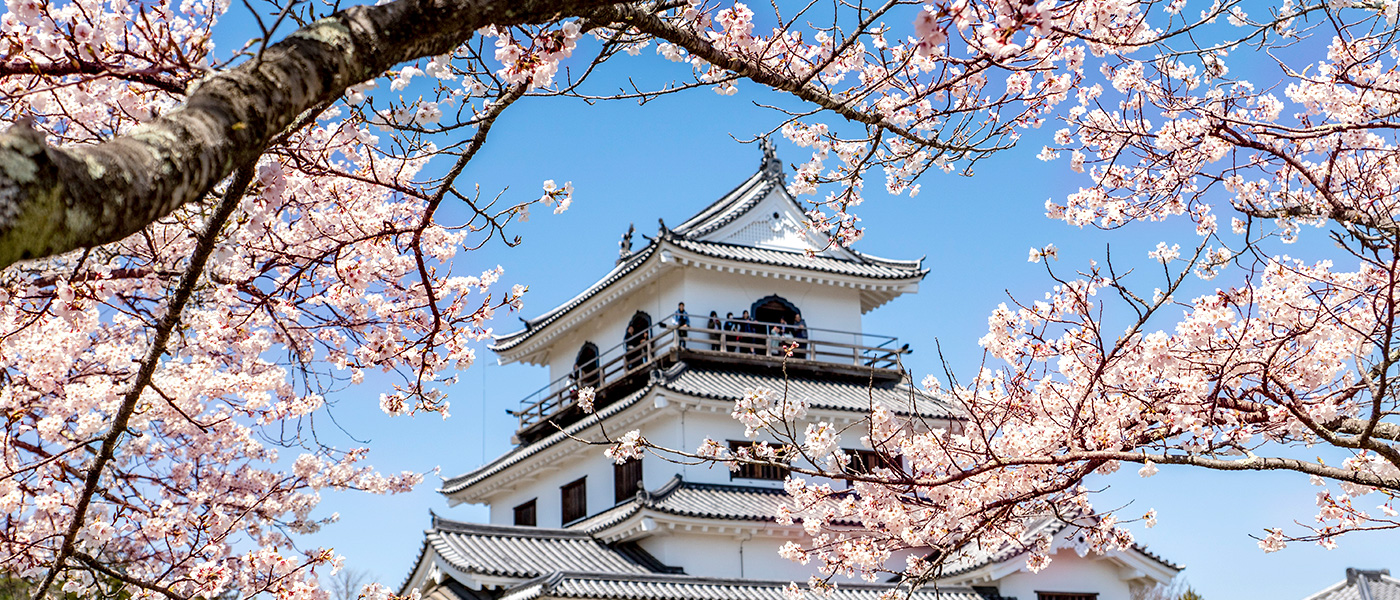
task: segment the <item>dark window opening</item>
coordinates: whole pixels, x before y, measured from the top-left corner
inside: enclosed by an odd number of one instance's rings
[[[850,459],[845,468],[847,473],[862,475],[873,473],[875,469],[883,468],[898,472],[902,465],[902,457],[895,457],[873,450],[846,450],[846,454]]]
[[[756,479],[763,480],[784,481],[790,472],[786,466],[750,464],[741,464],[737,470],[731,472],[731,479]],[[741,448],[754,446],[755,442],[729,440],[730,452],[736,452]]]
[[[518,526],[537,526],[536,509],[536,499],[532,499],[524,503],[514,507],[514,524]]]
[[[777,324],[784,321],[788,324],[794,324],[800,312],[797,307],[787,300],[778,295],[770,295],[754,302],[751,306],[751,315],[754,320],[771,324]]]
[[[875,450],[845,450],[849,460],[844,469],[847,473],[855,475],[868,475],[873,473],[875,469],[883,468],[888,469],[897,473],[902,469],[903,461],[902,457],[896,456],[891,456]],[[853,487],[853,481],[847,480],[847,488]]]
[[[626,366],[629,371],[645,364],[650,359],[652,352],[651,329],[652,322],[650,317],[647,313],[638,311],[631,319],[624,337],[625,345],[625,358]]]
[[[750,339],[750,343],[764,344],[765,348],[758,349],[757,352],[778,355],[781,344],[792,343],[798,344],[792,356],[801,359],[808,358],[806,340],[808,333],[806,323],[801,321],[801,312],[795,305],[778,295],[769,295],[754,302],[751,306],[751,318],[758,323],[751,325],[752,330],[763,335],[761,337]]]
[[[579,388],[588,387],[599,387],[601,383],[601,375],[599,361],[599,352],[597,346],[591,342],[586,342],[577,354],[574,366],[574,377]]]
[[[574,521],[582,518],[587,515],[586,498],[586,476],[560,487],[562,511],[561,520],[564,525]]]
[[[632,459],[620,464],[614,464],[615,502],[622,502],[634,498],[642,488],[642,459]]]
[[[1051,592],[1043,592],[1037,591],[1037,600],[1097,600],[1098,594],[1094,593]]]

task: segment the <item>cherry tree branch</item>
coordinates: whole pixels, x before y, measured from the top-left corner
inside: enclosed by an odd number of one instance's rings
[[[836,97],[808,81],[793,79],[767,69],[757,62],[723,51],[696,33],[681,28],[644,9],[635,6],[618,4],[597,8],[589,14],[592,19],[603,22],[621,24],[669,41],[683,47],[689,52],[727,71],[731,71],[760,84],[789,93],[805,101],[810,102],[852,121],[883,128],[918,145],[930,147],[950,154],[987,153],[1007,147],[998,145],[988,146],[965,145],[939,139],[935,136],[924,136],[875,114],[857,109],[860,96],[843,99]]]
[[[201,81],[180,108],[107,143],[71,148],[53,148],[25,121],[0,134],[0,269],[21,260],[52,255],[120,240],[189,202],[201,198],[238,165],[251,164],[278,134],[306,111],[341,96],[346,89],[403,62],[424,57],[449,53],[481,27],[550,22],[572,11],[586,10],[605,3],[597,0],[400,0],[383,5],[353,7],[299,29],[252,60]]]
[[[181,320],[181,315],[204,271],[219,234],[239,204],[253,177],[254,170],[251,164],[241,168],[201,232],[194,252],[163,318],[151,334],[151,344],[137,374],[115,415],[108,432],[103,436],[101,448],[87,470],[82,491],[77,498],[72,516],[62,544],[45,577],[35,589],[33,600],[43,600],[49,588],[67,560],[77,551],[77,538],[83,527],[91,500],[97,492],[106,466],[115,456],[120,440],[126,432],[141,395],[150,383],[172,333]]]

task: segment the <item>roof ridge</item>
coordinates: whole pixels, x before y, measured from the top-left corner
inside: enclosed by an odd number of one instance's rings
[[[682,480],[681,488],[741,492],[749,493],[754,492],[772,495],[779,495],[786,494],[785,490],[781,488],[773,488],[741,485],[737,484],[727,484],[698,482],[694,482]]]
[[[561,571],[554,573],[562,578],[594,580],[612,580],[666,582],[693,584],[730,584],[744,586],[785,588],[791,583],[791,579],[777,580],[746,578],[730,578],[683,574],[651,573],[640,574],[573,571]],[[877,589],[882,590],[900,587],[899,584],[851,582],[840,582],[838,588],[857,589]],[[941,586],[948,588],[959,588],[964,586]]]
[[[529,336],[530,334],[581,304],[603,289],[609,286],[619,278],[629,273],[647,260],[659,245],[656,240],[652,240],[648,245],[633,253],[625,260],[611,269],[599,280],[560,305],[532,319],[524,319],[525,327],[517,331],[493,337],[493,341],[488,348],[494,351],[507,350]]]
[[[710,225],[700,229],[696,229],[707,220],[722,213],[724,209],[734,206],[736,202],[755,187],[762,188],[769,182],[761,170],[747,178],[713,202],[672,229],[684,236],[703,235],[733,220],[726,219],[718,225]]]
[[[544,528],[529,526],[503,525],[467,522],[447,519],[434,515],[433,530],[452,533],[492,534],[507,537],[560,539],[584,539],[594,541],[598,541],[587,533],[582,531],[559,528]]]

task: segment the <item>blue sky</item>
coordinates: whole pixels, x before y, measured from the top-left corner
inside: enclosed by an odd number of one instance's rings
[[[630,101],[592,105],[561,99],[525,100],[512,107],[494,127],[485,150],[469,165],[461,181],[479,184],[486,197],[504,189],[508,200],[537,197],[543,180],[572,181],[576,190],[573,208],[558,217],[538,209],[528,223],[512,226],[524,241],[513,249],[496,242],[460,257],[456,268],[465,275],[501,264],[505,269],[501,290],[516,282],[530,286],[524,313],[531,317],[573,296],[613,266],[619,236],[634,222],[640,234],[654,234],[658,217],[673,225],[707,205],[759,167],[759,148],[736,142],[779,125],[781,116],[755,104],[786,100],[742,82],[738,96],[724,97],[705,89],[663,98],[642,106]],[[927,176],[917,199],[887,197],[876,179],[867,186],[867,203],[858,210],[868,232],[858,249],[892,259],[925,256],[930,272],[917,295],[903,297],[865,316],[865,331],[897,336],[916,350],[907,362],[916,379],[942,371],[935,340],[953,372],[969,378],[982,358],[976,340],[986,332],[986,315],[1009,296],[1036,298],[1054,285],[1041,266],[1027,262],[1028,249],[1054,242],[1061,250],[1056,269],[1067,274],[1103,257],[1107,246],[1121,264],[1146,266],[1146,253],[1162,240],[1190,245],[1196,240],[1184,224],[1136,225],[1116,232],[1081,230],[1044,218],[1044,201],[1061,198],[1088,182],[1061,163],[1043,163],[1034,157],[1053,125],[1029,134],[1022,146],[979,164],[973,177],[935,173]],[[1347,536],[1334,551],[1301,544],[1272,555],[1263,554],[1248,535],[1314,515],[1314,489],[1302,475],[1216,473],[1168,467],[1144,481],[1131,469],[1095,482],[1107,488],[1097,502],[1103,507],[1127,505],[1125,515],[1158,509],[1160,525],[1134,531],[1151,550],[1186,566],[1188,581],[1208,599],[1301,599],[1343,577],[1345,567],[1397,567],[1393,533]],[[372,463],[386,471],[441,469],[444,476],[460,474],[508,450],[515,421],[504,412],[548,380],[544,368],[497,365],[483,346],[479,360],[449,392],[453,417],[388,418],[378,410],[375,380],[334,397],[336,422],[350,435],[370,442]],[[321,513],[339,512],[340,522],[302,540],[308,545],[333,547],[348,557],[348,566],[369,571],[386,585],[397,586],[409,572],[432,510],[454,519],[484,520],[479,507],[450,507],[433,491],[439,481],[431,475],[419,491],[383,498],[354,493],[326,493]],[[599,92],[622,85],[634,72],[649,79],[685,75],[647,50],[638,58],[622,57],[604,70]],[[234,15],[218,30],[222,48],[239,47],[248,31]],[[1322,230],[1306,230],[1297,255],[1328,246]],[[780,140],[778,154],[787,163],[806,161],[807,152]],[[503,333],[518,329],[517,316],[501,313],[494,326]],[[1134,276],[1149,293],[1159,282],[1145,269]],[[322,419],[322,440],[341,435]],[[1231,283],[1224,279],[1197,287],[1204,290]],[[454,222],[453,207],[442,218]],[[334,444],[354,445],[347,436]]]

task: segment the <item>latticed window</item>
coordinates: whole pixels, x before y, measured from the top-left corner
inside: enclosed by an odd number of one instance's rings
[[[785,480],[790,472],[786,466],[742,464],[737,470],[731,472],[731,479],[739,479],[737,478],[781,481]],[[754,446],[754,442],[730,440],[729,444],[731,452],[736,452],[741,448]]]
[[[1098,594],[1094,593],[1062,592],[1045,592],[1037,591],[1037,600],[1097,600]]]
[[[621,502],[635,497],[642,485],[642,460],[633,458],[621,464],[614,464],[615,502]]]
[[[901,465],[901,457],[893,457],[874,450],[845,450],[850,459],[845,468],[848,473],[855,474],[868,474],[879,468],[885,468],[897,471]]]
[[[514,524],[518,526],[537,526],[536,507],[537,503],[535,498],[529,501],[514,507]]]
[[[561,487],[562,522],[566,524],[582,518],[587,515],[586,498],[586,476]]]

